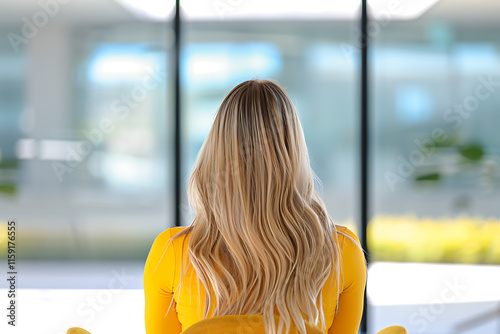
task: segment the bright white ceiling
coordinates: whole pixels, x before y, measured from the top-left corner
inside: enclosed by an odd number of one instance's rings
[[[174,0],[82,0],[58,0],[67,3],[60,5],[58,13],[51,20],[70,22],[77,24],[114,22],[135,20],[140,17],[146,19],[145,11],[139,12],[132,10],[134,1],[144,7],[154,8],[153,3],[173,3]],[[443,0],[439,1],[426,0],[421,2],[429,2],[431,8],[425,11],[421,19],[430,20],[439,20],[468,23],[487,24],[500,22],[500,0]],[[218,20],[231,19],[231,15],[246,11],[252,16],[258,15],[255,4],[263,1],[267,3],[276,3],[282,1],[274,0],[180,0],[185,3],[184,10],[188,12],[186,16],[193,19],[213,19]],[[0,25],[22,24],[21,18],[25,16],[29,18],[36,12],[41,10],[39,0],[0,0]],[[337,16],[347,18],[342,11],[349,12],[354,5],[331,6],[336,1],[311,0],[300,2],[309,5],[303,11],[310,11],[309,15],[318,19],[327,18],[329,14],[314,12],[321,2],[328,5],[325,9],[338,11]],[[295,0],[286,0],[282,7],[287,9],[290,17],[304,16],[299,7],[292,5]],[[280,6],[268,6],[270,15],[274,17],[280,14]],[[379,3],[379,8],[384,9],[389,0],[371,0]],[[415,1],[400,0],[401,4],[410,3],[414,5]],[[336,3],[348,4],[349,1],[340,1]],[[219,15],[221,10],[224,11],[225,17]],[[45,3],[57,0],[41,0]],[[165,12],[165,4],[160,9]],[[212,14],[204,14],[211,10]],[[165,14],[159,13],[154,13],[161,16]],[[239,16],[235,15],[235,19]]]

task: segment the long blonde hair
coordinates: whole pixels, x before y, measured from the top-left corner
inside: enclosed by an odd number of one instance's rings
[[[274,313],[279,312],[278,332],[288,331],[293,321],[299,333],[305,333],[304,320],[326,330],[321,290],[330,275],[339,282],[339,250],[336,229],[323,203],[314,188],[315,175],[311,169],[303,131],[295,107],[286,93],[275,83],[265,80],[250,80],[237,85],[223,100],[210,131],[200,151],[189,180],[188,191],[189,201],[196,213],[193,223],[174,238],[190,233],[188,244],[189,261],[206,291],[203,318],[208,317],[211,303],[210,290],[215,294],[215,309],[212,316],[243,314],[263,314],[266,333],[276,333]],[[333,297],[338,299],[338,285]]]

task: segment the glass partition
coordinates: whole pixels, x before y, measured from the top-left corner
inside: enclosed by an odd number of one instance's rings
[[[28,260],[118,260],[144,260],[154,237],[173,223],[172,159],[173,141],[172,98],[173,90],[169,79],[172,32],[164,22],[151,22],[134,19],[129,13],[118,18],[112,10],[108,21],[102,21],[83,11],[80,21],[66,21],[65,12],[57,16],[26,43],[16,43],[4,38],[0,47],[1,86],[0,90],[0,208],[2,225],[9,219],[16,219],[20,228],[18,257]],[[2,35],[23,37],[24,27],[22,20],[1,28]],[[35,6],[22,8],[26,16],[41,9]],[[95,11],[109,9],[104,4]]]
[[[357,93],[358,60],[347,53],[345,45],[351,45],[353,22],[345,19],[332,21],[276,17],[272,16],[240,20],[216,19],[202,21],[188,20],[183,26],[182,68],[183,116],[183,175],[187,178],[198,151],[209,130],[218,108],[224,97],[234,86],[246,80],[257,78],[273,80],[284,87],[296,105],[303,125],[313,168],[322,182],[318,188],[323,197],[334,220],[340,224],[348,224],[354,228],[356,198],[357,158]],[[193,214],[186,209],[184,224],[190,224]],[[188,208],[185,199],[183,207]]]
[[[499,319],[495,315],[500,295],[490,290],[495,285],[491,279],[499,277],[498,266],[500,262],[500,157],[498,132],[500,95],[500,25],[491,11],[498,6],[491,1],[461,5],[452,1],[439,1],[417,15],[405,19],[387,14],[388,8],[379,7],[371,14],[377,18],[370,46],[372,137],[372,161],[371,178],[373,182],[372,202],[374,215],[368,229],[369,245],[374,263],[368,289],[374,309],[371,326],[381,328],[390,324],[389,313],[397,316],[409,332],[436,333],[494,333]],[[410,7],[410,2],[402,2],[397,10],[401,14]]]

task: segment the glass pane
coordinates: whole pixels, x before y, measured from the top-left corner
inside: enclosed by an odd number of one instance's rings
[[[209,130],[220,103],[228,92],[239,83],[254,78],[272,80],[284,87],[296,105],[303,125],[313,168],[323,183],[320,191],[334,220],[339,224],[347,224],[355,230],[356,180],[358,175],[357,160],[357,74],[357,58],[349,53],[353,26],[352,20],[325,20],[320,16],[314,21],[292,17],[248,17],[238,20],[212,18],[207,21],[192,20],[187,7],[186,15],[190,20],[183,25],[184,43],[182,55],[183,119],[184,128],[183,175],[187,179],[198,152]],[[190,224],[193,217],[184,198],[184,224]],[[245,14],[243,4],[239,12]]]
[[[29,24],[20,19],[0,28],[2,35],[8,36],[0,46],[0,171],[1,253],[5,252],[6,220],[15,219],[19,226],[19,257],[23,260],[90,259],[109,259],[144,260],[155,236],[173,223],[172,140],[172,88],[168,75],[173,31],[163,22],[139,20],[123,8],[118,12],[104,4],[87,7],[83,4],[58,8],[59,12],[44,28],[38,27],[33,37],[25,36],[31,25],[48,15],[48,9],[27,2],[23,5],[8,7],[13,17],[28,18]],[[71,13],[78,10],[81,24],[69,25]]]
[[[492,1],[469,3],[465,6],[453,1],[401,2],[397,9],[380,6],[371,13],[380,20],[371,25],[372,35],[370,61],[372,71],[371,90],[371,111],[373,115],[373,168],[372,172],[374,216],[368,232],[372,260],[379,261],[372,266],[372,279],[369,283],[369,295],[375,307],[373,314],[375,330],[389,325],[396,315],[409,332],[444,333],[453,332],[476,333],[494,333],[497,320],[491,312],[496,308],[500,295],[491,291],[494,279],[500,279],[498,267],[484,265],[500,264],[500,153],[499,149],[500,137],[496,128],[500,121],[498,106],[500,102],[500,24],[492,13],[500,10],[499,3]],[[411,9],[416,13],[405,17],[400,14]],[[379,291],[393,291],[383,296]]]

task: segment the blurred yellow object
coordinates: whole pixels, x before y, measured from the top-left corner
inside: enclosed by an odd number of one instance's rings
[[[379,334],[407,334],[407,332],[405,328],[400,326],[390,326],[376,333]]]
[[[77,327],[73,327],[69,329],[68,330],[66,334],[89,334],[91,333],[81,328]]]
[[[374,261],[419,262],[452,263],[469,263],[500,264],[500,219],[464,216],[453,218],[419,218],[413,215],[406,216],[376,216],[369,224],[367,233],[369,250]]]
[[[7,222],[1,221],[0,222],[0,255],[3,255],[6,250],[7,250],[8,238]]]
[[[256,334],[265,334],[263,319],[263,315],[229,315],[225,316],[214,317],[202,320],[194,324],[181,333],[184,334],[216,334],[220,333],[233,334],[239,333]],[[407,334],[406,328],[399,326],[392,326],[386,328],[376,334]],[[307,334],[324,334],[324,332],[316,326],[305,323]],[[296,327],[292,323],[289,334],[297,334],[298,332]],[[278,324],[279,316],[275,316],[275,323]]]
[[[258,334],[266,334],[264,326],[263,315],[227,315],[225,316],[218,316],[202,320],[194,324],[181,333],[184,334],[200,334],[237,333]],[[307,334],[324,334],[324,332],[317,327],[306,322],[305,325]],[[288,334],[296,334],[299,332],[293,323]],[[275,319],[276,329],[279,321],[279,316],[275,315]]]

